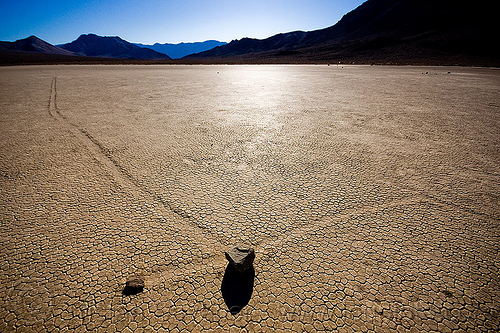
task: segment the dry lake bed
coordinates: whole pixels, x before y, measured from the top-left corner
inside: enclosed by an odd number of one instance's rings
[[[456,67],[321,66],[38,66],[0,67],[0,331],[153,332],[229,331],[234,332],[274,331],[405,332],[497,332],[500,328],[500,70]],[[254,269],[242,279],[228,269],[224,251],[237,242],[255,247]],[[132,295],[123,292],[127,276],[138,273],[145,277],[144,291]],[[243,307],[236,315],[228,311],[232,301]]]

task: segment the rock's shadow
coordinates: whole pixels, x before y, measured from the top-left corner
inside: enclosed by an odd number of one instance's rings
[[[241,311],[242,308],[247,305],[252,295],[255,273],[253,266],[241,273],[230,264],[227,265],[221,286],[222,295],[229,310],[232,314],[236,314]]]
[[[122,294],[126,296],[135,295],[143,291],[143,288],[134,288],[127,286],[126,285],[122,291]]]

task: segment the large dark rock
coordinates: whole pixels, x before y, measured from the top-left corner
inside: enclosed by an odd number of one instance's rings
[[[254,249],[248,247],[242,246],[236,246],[225,252],[225,255],[230,264],[240,272],[243,272],[252,266],[255,256]]]

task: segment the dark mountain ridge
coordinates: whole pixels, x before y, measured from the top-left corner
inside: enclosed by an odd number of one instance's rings
[[[252,53],[267,52],[271,50],[276,52],[293,49],[302,42],[308,33],[301,31],[292,32],[279,34],[262,40],[250,38],[244,38],[240,40],[231,41],[229,44],[222,46],[216,47],[211,50],[185,57],[187,58],[206,57],[204,56],[213,57],[220,57],[235,56]]]
[[[336,25],[324,29],[307,32],[298,31],[276,35],[262,40],[245,38],[211,50],[188,56],[184,59],[210,59],[215,62],[222,60],[228,62],[348,62],[411,63],[460,64],[499,65],[499,53],[492,45],[498,30],[494,25],[492,10],[484,10],[488,6],[471,5],[464,2],[448,0],[433,1],[429,0],[369,0],[345,15]]]
[[[158,52],[148,48],[142,48],[126,41],[117,36],[113,37],[104,37],[93,34],[83,34],[74,41],[70,43],[59,45],[60,48],[70,51],[77,55],[95,57],[106,57],[126,59],[171,59],[168,55]]]
[[[299,31],[278,34],[265,39],[245,38],[173,61],[166,54],[132,44],[118,37],[102,37],[94,34],[82,35],[75,41],[62,45],[54,46],[34,36],[13,42],[0,42],[0,64],[60,63],[273,63],[374,63],[387,64],[500,66],[500,52],[495,44],[499,29],[496,24],[495,12],[491,3],[483,1],[473,4],[451,0],[368,0],[354,10],[346,14],[333,26],[309,32]],[[157,48],[169,45],[155,43]]]

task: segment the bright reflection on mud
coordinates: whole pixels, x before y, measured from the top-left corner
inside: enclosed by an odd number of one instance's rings
[[[280,116],[286,111],[285,105],[287,101],[287,96],[290,92],[290,72],[286,71],[284,66],[237,66],[224,68],[219,74],[224,84],[218,87],[223,91],[219,91],[220,97],[218,100],[220,109],[215,110],[223,120],[234,125],[239,124],[259,127],[269,129],[279,129],[282,125]]]

